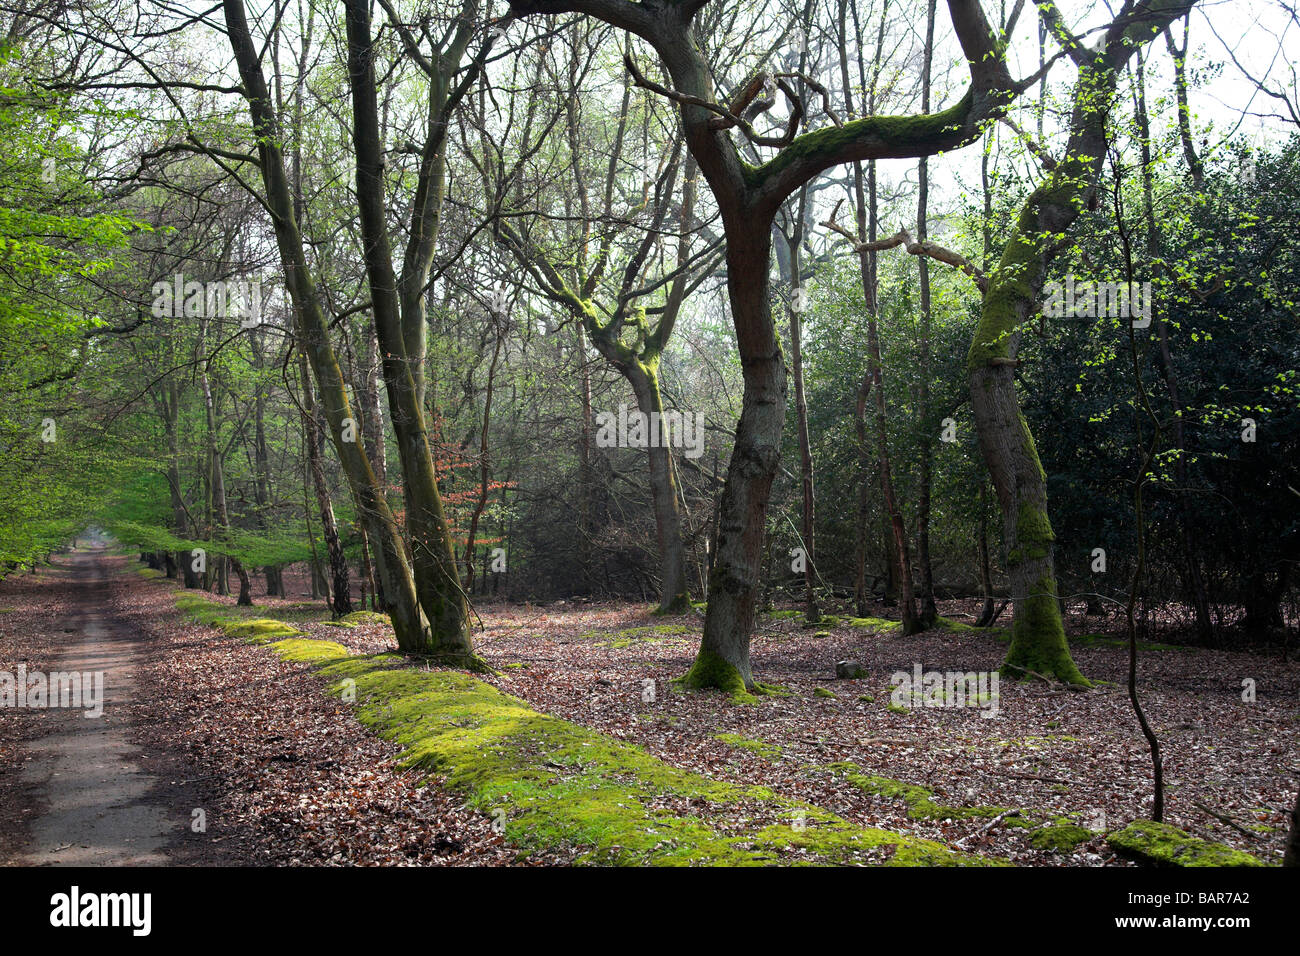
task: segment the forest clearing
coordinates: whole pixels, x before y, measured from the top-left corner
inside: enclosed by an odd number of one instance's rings
[[[1286,0],[744,0],[0,0],[0,691],[0,870],[41,929],[185,933],[186,898],[211,898],[236,869],[284,904],[429,893],[409,869],[499,871],[481,902],[543,868],[593,902],[616,885],[579,884],[588,868],[634,868],[656,883],[669,867],[771,870],[760,892],[812,899],[792,868],[855,869],[843,888],[924,925],[927,893],[955,897],[959,922],[1012,898],[1082,900],[1086,930],[1256,928],[1285,912],[1276,870],[1300,867],[1300,80],[1300,12]]]

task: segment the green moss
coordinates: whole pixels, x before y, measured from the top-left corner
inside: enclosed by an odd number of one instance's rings
[[[268,617],[243,621],[223,620],[216,622],[220,630],[228,636],[241,638],[250,643],[268,643],[290,637],[300,636],[302,632],[283,622]]]
[[[870,703],[875,701],[874,696],[865,694],[857,696],[858,701],[866,703]]]
[[[838,762],[822,768],[845,778],[848,782],[865,792],[904,803],[909,818],[917,820],[991,818],[1010,812],[1009,808],[992,806],[954,807],[937,802],[932,791],[924,787],[905,783],[891,778],[865,774],[857,765],[850,762]],[[1008,816],[1003,822],[1008,826],[1028,826],[1033,816],[1025,811],[1017,811],[1014,816]]]
[[[780,758],[782,751],[780,747],[763,741],[744,737],[733,733],[720,733],[714,735],[714,738],[728,744],[730,746],[752,752],[769,759]]]
[[[973,102],[974,92],[971,86],[960,100],[941,112],[918,115],[876,115],[846,122],[838,126],[826,126],[800,136],[768,162],[758,167],[743,167],[748,189],[756,190],[794,164],[807,157],[834,154],[847,144],[871,141],[886,146],[909,146],[924,140],[945,140],[965,123]],[[952,148],[962,145],[960,141],[953,141]]]
[[[746,686],[743,678],[738,669],[721,657],[701,647],[688,673],[676,680],[686,688],[698,690],[712,688],[719,689],[740,703],[755,703],[756,699]]]
[[[1013,624],[1011,644],[1002,667],[1004,675],[1015,679],[1032,678],[1031,672],[1055,678],[1063,682],[1083,686],[1092,686],[1078,669],[1069,653],[1057,601],[1055,581],[1048,576],[1039,579],[1017,609]]]
[[[833,700],[838,699],[836,695],[828,689],[819,687],[814,689],[813,694],[814,697]]]
[[[336,642],[310,639],[291,638],[277,641],[270,645],[271,649],[284,660],[293,662],[324,663],[349,656],[350,652],[344,647]]]
[[[850,617],[845,619],[844,623],[851,627],[870,631],[876,633],[901,629],[901,622],[878,618],[864,617]]]
[[[837,863],[878,860],[885,851],[891,864],[956,865],[989,863],[982,858],[957,854],[937,843],[857,826],[816,807],[775,797],[769,790],[721,782],[669,766],[638,747],[616,741],[594,731],[532,710],[526,703],[460,672],[393,669],[394,655],[339,660],[321,669],[337,694],[348,680],[355,681],[358,720],[402,748],[399,760],[403,767],[438,776],[445,786],[463,795],[471,807],[504,820],[506,841],[521,850],[577,848],[580,863],[642,865],[757,865],[786,862]],[[739,829],[715,830],[716,821],[738,806],[744,818],[798,820],[798,826],[778,823]]]
[[[231,616],[233,609],[212,601],[200,594],[189,592],[181,592],[174,597],[177,608],[188,617],[201,624],[213,624],[220,619]]]
[[[364,624],[392,624],[388,615],[368,610],[358,610],[342,616],[339,620],[344,623],[355,625]]]
[[[583,638],[609,637],[598,645],[619,650],[639,643],[657,643],[674,637],[695,635],[699,632],[697,627],[681,624],[659,624],[629,628],[610,634],[594,631],[584,633]]]
[[[892,712],[898,714],[906,714],[910,713],[910,709],[908,707],[891,702],[887,705],[887,709]]]
[[[1199,839],[1169,825],[1139,819],[1118,831],[1110,832],[1106,838],[1111,847],[1122,856],[1154,866],[1193,867],[1223,866],[1228,867],[1252,867],[1266,865],[1252,855],[1224,845]]]
[[[682,592],[671,599],[667,605],[656,607],[650,614],[657,616],[674,616],[689,612],[693,605],[688,593]]]
[[[1029,837],[1030,844],[1041,850],[1059,852],[1067,852],[1076,846],[1089,840],[1093,837],[1092,831],[1074,825],[1067,824],[1045,826],[1032,833]]]
[[[1056,539],[1045,510],[1027,501],[1021,500],[1017,516],[1017,537],[1022,545],[1030,544],[1035,553],[1030,556],[1040,558],[1046,556],[1048,545]]]

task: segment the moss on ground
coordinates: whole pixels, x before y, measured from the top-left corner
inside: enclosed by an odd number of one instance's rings
[[[719,733],[714,735],[715,739],[719,740],[735,748],[749,751],[768,759],[775,759],[781,756],[782,750],[779,746],[755,739],[747,738],[735,733]]]
[[[901,622],[882,618],[864,617],[848,617],[843,619],[844,624],[850,627],[875,632],[883,632],[901,629]]]
[[[366,624],[391,624],[389,615],[367,610],[358,610],[342,616],[339,620],[344,623],[353,625]]]
[[[698,628],[689,625],[677,624],[657,624],[630,628],[614,632],[605,633],[598,631],[588,632],[582,635],[582,639],[603,638],[597,645],[614,649],[620,649],[643,643],[657,643],[677,636],[693,636],[698,634]]]
[[[291,638],[272,642],[269,647],[285,661],[316,663],[325,660],[340,659],[350,656],[350,652],[344,647],[336,642],[301,638]]]
[[[775,610],[760,612],[774,620],[786,620],[799,618],[803,616],[803,611],[792,609],[786,610]]]
[[[215,623],[226,636],[241,638],[250,643],[270,643],[291,637],[301,636],[302,632],[279,620],[268,618],[261,618],[243,621],[222,620]]]
[[[1007,807],[987,806],[955,807],[937,802],[933,791],[921,786],[909,784],[890,778],[866,774],[859,766],[850,762],[837,762],[822,768],[843,777],[849,782],[865,792],[904,803],[908,818],[917,820],[991,818],[1005,813],[1004,825],[1011,827],[1032,825],[1034,816],[1027,811],[1013,811]]]
[[[1071,824],[1052,824],[1034,831],[1029,837],[1029,843],[1039,850],[1061,852],[1068,852],[1076,846],[1090,840],[1094,836],[1093,832],[1085,828]]]
[[[643,865],[733,865],[882,863],[897,866],[1005,865],[999,861],[951,850],[941,843],[854,824],[813,805],[776,796],[771,790],[719,781],[670,766],[638,747],[532,709],[526,702],[458,671],[416,669],[399,653],[352,656],[337,642],[303,638],[283,621],[223,617],[231,609],[194,595],[182,595],[177,602],[190,616],[228,631],[247,628],[285,660],[313,664],[330,682],[330,692],[355,700],[358,721],[400,748],[401,766],[437,777],[479,811],[503,819],[505,838],[524,855],[539,850],[577,848],[579,863]],[[718,826],[717,821],[734,819],[738,807],[740,818],[759,821],[748,827]],[[282,627],[292,635],[268,636]],[[784,692],[760,686],[758,692]]]
[[[838,699],[836,694],[828,689],[819,687],[814,689],[813,696],[819,698],[833,700]]]
[[[1106,838],[1111,847],[1120,855],[1149,865],[1165,867],[1254,867],[1266,865],[1252,855],[1225,845],[1196,838],[1170,825],[1139,819],[1123,829],[1109,833]]]
[[[578,862],[605,864],[703,865],[754,865],[790,861],[834,864],[876,859],[883,848],[893,865],[943,865],[988,864],[983,858],[954,853],[940,844],[852,824],[817,807],[776,797],[769,790],[720,782],[666,765],[640,748],[533,710],[524,702],[463,673],[395,668],[396,654],[324,662],[323,672],[337,694],[350,679],[357,694],[357,715],[362,723],[404,748],[399,759],[405,767],[438,775],[448,787],[464,794],[470,805],[485,813],[501,812],[507,840],[527,851],[571,846],[583,848]],[[746,832],[715,830],[711,823],[739,804],[749,816],[785,821]]]
[[[177,609],[198,623],[216,627],[228,636],[239,638],[251,643],[269,643],[289,638],[302,636],[302,632],[281,620],[266,617],[254,618],[235,613],[236,609],[210,600],[198,594],[182,593],[175,598]]]

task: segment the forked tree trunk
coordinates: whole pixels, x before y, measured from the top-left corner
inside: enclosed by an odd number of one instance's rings
[[[406,555],[395,521],[363,450],[355,441],[345,440],[345,421],[354,419],[340,369],[330,341],[328,327],[304,253],[302,239],[280,147],[281,135],[257,52],[250,33],[243,0],[222,0],[227,30],[248,102],[268,206],[300,336],[319,389],[331,436],[356,504],[376,546],[375,559],[384,587],[398,645],[404,651],[420,652],[432,649],[427,623],[420,612]]]
[[[380,137],[369,6],[361,0],[345,0],[349,83],[352,94],[354,147],[356,155],[356,193],[375,328],[382,354],[382,369],[402,468],[415,588],[419,603],[431,626],[428,652],[471,667],[481,666],[473,655],[467,600],[460,581],[428,439],[423,405],[425,332],[424,285],[431,259],[441,185],[441,151],[428,142],[422,154],[421,186],[416,195],[419,234],[408,251],[400,291],[393,264],[384,181],[385,161]]]

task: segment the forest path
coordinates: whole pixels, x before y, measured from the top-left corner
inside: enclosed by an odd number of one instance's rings
[[[133,743],[133,703],[137,690],[135,673],[143,652],[140,640],[125,623],[115,618],[109,609],[110,577],[105,568],[104,549],[95,547],[76,550],[62,560],[60,574],[73,615],[50,626],[64,630],[67,639],[58,642],[57,670],[80,673],[84,685],[102,673],[102,715],[93,717],[94,698],[82,698],[82,707],[51,708],[45,715],[44,733],[24,744],[19,782],[29,807],[39,808],[26,824],[28,840],[13,861],[20,865],[162,865],[172,862],[166,848],[184,823],[174,808],[163,806],[155,792],[161,780],[141,767],[142,750]]]

